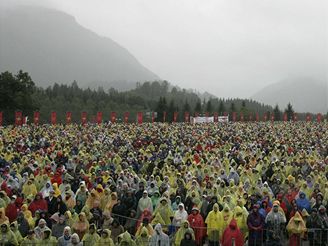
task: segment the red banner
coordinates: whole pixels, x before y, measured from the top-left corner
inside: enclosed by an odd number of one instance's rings
[[[244,117],[243,112],[240,112],[240,121],[244,122],[242,121],[244,121]]]
[[[173,118],[173,122],[177,122],[178,114],[178,112],[174,112]]]
[[[127,124],[129,120],[129,112],[125,112],[124,115],[124,123],[126,123]]]
[[[21,111],[17,111],[16,113],[15,111],[15,125],[18,126],[22,125],[23,121],[22,116],[22,112]]]
[[[152,112],[152,123],[154,123],[155,119],[155,112]]]
[[[186,124],[187,123],[191,122],[190,121],[190,116],[189,112],[185,112],[184,116]]]
[[[257,111],[256,116],[256,120],[258,123],[260,119],[259,114]]]
[[[143,122],[143,113],[142,112],[138,112],[137,115],[137,120],[138,124],[142,124]]]
[[[267,121],[267,113],[265,113],[263,117],[263,120],[266,121]]]
[[[312,118],[310,114],[307,114],[306,119],[307,123],[308,122],[312,121]]]
[[[317,122],[319,122],[319,124],[322,120],[322,115],[323,114],[319,113],[317,115]]]
[[[215,112],[214,115],[214,122],[218,122],[218,112]]]
[[[232,112],[232,121],[235,122],[236,122],[237,118],[237,113],[236,112]]]
[[[55,111],[51,112],[51,124],[54,125],[56,124],[57,119],[57,115]]]
[[[293,121],[297,121],[298,120],[298,116],[297,113],[294,113],[293,116]]]
[[[40,116],[40,112],[36,111],[35,113],[34,111],[34,125],[38,125],[39,123]]]
[[[163,113],[163,122],[166,122],[167,112],[165,110]]]
[[[287,113],[284,113],[283,116],[283,121],[286,122],[287,122],[288,118]]]
[[[87,112],[82,112],[81,117],[81,121],[82,125],[85,125],[87,122]]]
[[[103,113],[101,112],[97,112],[97,114],[96,118],[97,124],[101,124],[102,122]]]
[[[3,120],[3,112],[0,111],[0,126],[2,126]]]
[[[66,112],[66,124],[71,124],[72,118],[72,112]]]
[[[111,112],[111,123],[116,123],[117,116],[116,112]]]

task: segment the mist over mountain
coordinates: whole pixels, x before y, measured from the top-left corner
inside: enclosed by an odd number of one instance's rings
[[[33,6],[22,6],[5,9],[1,11],[0,20],[0,34],[1,38],[0,47],[0,71],[6,71],[15,72],[21,69],[29,72],[38,86],[49,86],[56,82],[61,83],[70,83],[75,80],[83,87],[89,86],[94,88],[100,86],[107,88],[112,86],[120,90],[130,89],[135,87],[136,82],[150,81],[159,79],[158,76],[146,68],[127,50],[109,38],[100,36],[93,32],[79,25],[73,17],[65,13],[55,10]]]
[[[277,104],[279,105],[280,109],[284,110],[289,102],[292,104],[294,109],[298,112],[326,113],[328,110],[328,91],[327,82],[318,80],[311,78],[306,78],[301,78],[287,79],[267,86],[252,96],[252,99],[268,104],[273,106]]]

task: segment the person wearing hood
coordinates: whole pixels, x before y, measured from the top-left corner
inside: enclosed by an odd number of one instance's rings
[[[235,219],[236,220],[238,228],[239,228],[243,235],[244,240],[248,235],[248,231],[247,222],[248,213],[247,210],[240,207],[241,206],[237,206],[234,208],[233,219]]]
[[[31,230],[27,233],[27,235],[23,240],[20,245],[21,246],[39,246],[39,239],[38,241],[35,237],[34,231],[32,230]],[[61,246],[60,244],[59,246]]]
[[[30,210],[29,211],[28,206],[27,204],[23,204],[21,208],[21,212],[23,213],[24,217],[28,222],[30,228],[34,228],[35,224],[35,222],[32,216],[32,214]]]
[[[105,246],[103,245],[110,246],[114,246],[114,243],[110,236],[111,235],[111,231],[109,229],[106,229],[102,230],[100,239],[97,241],[96,246]]]
[[[289,234],[289,246],[296,246],[301,245],[304,235],[307,230],[305,223],[302,218],[299,212],[296,212],[296,213],[290,220],[286,228]]]
[[[311,206],[310,201],[306,198],[306,194],[304,192],[300,192],[299,197],[300,198],[296,199],[296,203],[299,211],[303,211],[301,210],[306,209],[309,214],[311,211]]]
[[[83,237],[86,233],[87,232],[89,227],[89,223],[84,212],[81,212],[78,217],[78,220],[74,223],[72,227],[73,231],[77,234],[79,238],[83,238]]]
[[[259,212],[259,207],[261,207],[257,204],[254,204],[253,207],[252,211],[249,214],[247,219],[247,223],[249,231],[249,245],[255,245],[253,246],[262,245],[263,239],[263,232],[265,221],[263,217]]]
[[[118,220],[114,219],[110,228],[109,228],[111,231],[111,235],[110,235],[114,243],[117,244],[118,240],[118,236],[124,232],[124,230],[123,226],[121,226]]]
[[[10,223],[9,220],[10,219],[6,216],[5,211],[5,210],[2,206],[2,208],[0,208],[0,224],[6,223]]]
[[[184,237],[181,241],[180,246],[196,246],[198,245],[194,239],[193,240],[193,235],[191,230],[190,229],[185,232]]]
[[[90,224],[89,229],[89,231],[83,236],[82,241],[84,246],[91,246],[95,243],[100,239],[100,236],[97,234],[96,229],[96,225],[94,224]]]
[[[132,239],[130,234],[127,231],[123,233],[118,236],[118,246],[137,246],[134,240]]]
[[[178,207],[181,202],[181,197],[180,196],[176,196],[173,203],[172,202],[171,207],[174,213],[175,212],[178,210]]]
[[[237,223],[235,219],[232,219],[229,224],[227,228],[224,231],[222,236],[221,245],[224,246],[228,246],[232,245],[239,246],[243,246],[244,244],[244,238],[242,233],[238,227]],[[249,245],[251,245],[250,243]]]
[[[318,211],[316,208],[312,208],[311,213],[309,217],[306,222],[306,226],[308,230],[308,238],[310,246],[320,245],[321,239],[321,231],[320,229],[324,228],[324,226],[320,220],[318,215]]]
[[[53,191],[53,189],[52,185],[50,181],[47,181],[43,188],[40,190],[40,193],[42,193],[42,196],[46,198],[47,197],[49,196],[51,191]]]
[[[8,204],[5,210],[5,213],[8,218],[10,223],[11,223],[17,219],[18,212],[19,208],[16,204],[16,196],[12,196],[10,203]]]
[[[153,236],[151,237],[150,241],[149,246],[159,246],[157,245],[166,246],[170,246],[170,243],[169,236],[165,234],[162,230],[162,228],[161,224],[156,224],[155,228],[155,232]]]
[[[11,231],[14,233],[19,244],[23,241],[23,238],[19,230],[18,229],[18,225],[17,221],[15,221],[11,223],[10,226]]]
[[[46,221],[44,219],[40,219],[38,223],[38,226],[34,228],[34,234],[35,232],[36,239],[41,240],[43,236],[43,232],[46,230],[50,229],[51,228],[47,227]]]
[[[209,243],[210,246],[214,246],[219,245],[220,232],[222,220],[222,216],[220,211],[219,210],[219,206],[216,202],[213,207],[213,210],[210,212],[209,213],[205,221],[205,223],[207,226],[207,232]]]
[[[35,179],[30,179],[23,185],[22,190],[22,195],[23,193],[25,197],[26,197],[30,195],[35,196],[37,193],[37,189],[34,183],[33,184],[34,180]]]
[[[322,228],[321,235],[321,243],[325,245],[326,244],[328,239],[327,240],[328,233],[327,235],[328,223],[328,217],[326,212],[326,208],[322,205],[319,207],[318,214],[318,222],[320,225],[321,230]]]
[[[181,227],[179,226],[183,223],[182,222],[188,219],[188,215],[187,211],[186,211],[183,203],[180,203],[178,207],[178,209],[175,213],[173,219],[172,224],[177,227]],[[183,238],[183,235],[182,236]]]
[[[279,210],[279,205],[280,205],[279,201],[274,201],[272,210],[269,212],[265,219],[265,221],[267,229],[267,238],[272,246],[282,246],[284,241],[283,234],[285,226],[286,220],[286,218],[283,212],[283,210]]]
[[[162,219],[166,226],[171,224],[171,217],[173,217],[173,212],[169,204],[168,203],[167,198],[163,197],[160,200],[160,202],[155,210],[153,214],[156,219],[157,214],[158,216],[159,214],[161,221]],[[155,224],[152,221],[153,225]]]
[[[23,213],[21,211],[18,215],[17,220],[18,225],[18,229],[23,238],[25,238],[27,236],[28,232],[30,229],[29,223],[28,222],[25,218]]]
[[[71,228],[68,226],[67,225],[64,229],[62,236],[58,238],[58,246],[66,246],[70,243],[71,239]]]
[[[143,226],[140,230],[141,231],[137,234],[136,235],[136,244],[139,246],[147,246],[149,245],[151,236],[149,234],[147,228]]]
[[[50,218],[53,219],[57,222],[52,224],[52,235],[58,239],[58,238],[62,236],[64,230],[67,225],[66,226],[65,217],[63,215],[59,217],[57,213],[54,217],[54,215]],[[53,218],[55,217],[56,219]]]
[[[228,204],[225,203],[223,207],[223,211],[222,209],[221,213],[222,220],[221,225],[221,229],[220,234],[222,237],[224,230],[225,232],[225,229],[229,226],[230,222],[231,221],[233,217],[233,213],[228,205]]]
[[[144,190],[143,193],[142,197],[139,200],[137,208],[137,214],[141,214],[145,209],[147,209],[151,212],[153,212],[153,208],[151,199],[148,195],[148,194],[147,190]]]
[[[10,245],[17,246],[19,245],[16,237],[14,233],[14,232],[11,231],[7,222],[1,224],[0,245]]]
[[[47,228],[49,229],[45,229],[43,233],[43,237],[41,241],[40,239],[40,243],[41,245],[43,244],[49,246],[47,245],[52,246],[57,246],[58,244],[57,239],[55,237],[51,236],[52,232],[51,229]]]
[[[31,204],[30,204],[28,208],[32,213],[33,216],[37,210],[48,211],[48,205],[46,201],[46,200],[43,199],[42,193],[37,193],[39,194],[36,194],[35,198]]]
[[[74,233],[71,237],[70,241],[67,246],[83,246],[83,244],[84,243],[80,242],[80,239],[77,233]]]
[[[188,216],[188,220],[190,224],[190,226],[193,230],[194,231],[196,244],[199,246],[202,245],[203,239],[205,235],[206,231],[205,230],[205,224],[202,216],[200,215],[199,210],[195,205],[192,209],[192,213]]]
[[[175,233],[175,238],[174,243],[175,241],[175,246],[180,246],[180,244],[185,235],[186,232],[188,231],[192,233],[192,239],[195,240],[195,236],[193,231],[189,224],[188,220],[183,220],[185,221],[182,221],[181,225],[176,234]]]

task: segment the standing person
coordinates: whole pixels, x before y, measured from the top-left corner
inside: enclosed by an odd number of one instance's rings
[[[259,212],[259,207],[261,207],[257,204],[255,204],[253,205],[253,209],[251,212],[248,216],[247,220],[247,224],[249,229],[249,245],[255,245],[253,246],[262,245],[263,239],[263,232],[264,224],[265,222],[263,217]]]
[[[302,238],[304,237],[304,233],[307,231],[305,223],[302,218],[299,212],[296,212],[296,213],[290,220],[287,226],[287,230],[289,234],[289,246],[297,246],[301,245]]]
[[[18,242],[16,237],[14,233],[10,230],[8,223],[4,223],[2,224],[1,224],[0,241],[0,245],[9,245],[18,246]]]
[[[184,237],[181,241],[180,246],[197,246],[196,242],[193,238],[192,233],[190,230],[187,230],[184,235]]]
[[[34,231],[32,230],[30,230],[27,234],[27,235],[23,240],[21,244],[21,246],[38,246],[39,244],[39,239],[38,241],[35,237]],[[57,246],[61,246],[63,245],[59,245]]]
[[[78,234],[74,233],[71,237],[71,239],[68,245],[66,246],[83,246],[83,243],[81,242],[80,241]]]
[[[62,236],[58,238],[58,246],[66,246],[70,243],[71,239],[71,228],[68,226],[67,225],[64,229],[63,234]]]
[[[195,239],[196,243],[198,246],[202,245],[203,240],[205,233],[205,224],[202,216],[200,215],[199,210],[195,205],[192,209],[192,213],[188,216],[188,220],[190,224],[190,226],[193,230],[195,234]]]
[[[140,216],[142,212],[146,209],[149,210],[152,214],[153,210],[153,207],[151,199],[148,195],[148,194],[147,190],[144,190],[143,193],[142,197],[139,199],[138,204],[137,215]]]
[[[150,241],[149,246],[170,246],[169,236],[165,234],[162,230],[162,228],[161,224],[157,224],[155,227],[155,232],[153,236],[151,237]]]
[[[277,246],[282,246],[283,244],[283,231],[285,226],[286,220],[286,218],[282,209],[280,209],[279,205],[280,205],[279,201],[275,201],[274,203],[273,201],[273,207],[271,211],[268,214],[265,219],[265,221],[267,229],[267,235],[268,245]]]
[[[209,246],[217,246],[219,245],[220,231],[222,219],[221,213],[219,210],[219,205],[216,203],[215,203],[212,211],[210,211],[205,221],[205,222],[207,226],[207,233],[209,242]]]
[[[237,223],[235,219],[231,219],[230,223],[226,229],[224,231],[222,237],[222,246],[232,246],[230,245],[239,246],[243,246],[244,244],[243,234],[242,233],[238,227]],[[251,245],[250,243],[249,245]]]
[[[322,225],[320,220],[319,219],[318,212],[316,208],[312,208],[311,213],[308,219],[307,218],[306,226],[309,230],[308,231],[308,238],[310,246],[320,245],[320,237]]]

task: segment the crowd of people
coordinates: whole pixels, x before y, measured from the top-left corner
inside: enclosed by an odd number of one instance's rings
[[[328,190],[328,122],[318,123],[294,122],[216,123],[193,124],[179,123],[129,124],[47,125],[37,126],[31,125],[19,127],[9,126],[0,128],[0,245],[57,245],[62,246],[83,245],[88,246],[121,245],[180,246],[221,245],[225,246],[258,245],[300,245],[306,240],[311,245],[328,245],[328,218],[327,214]]]

